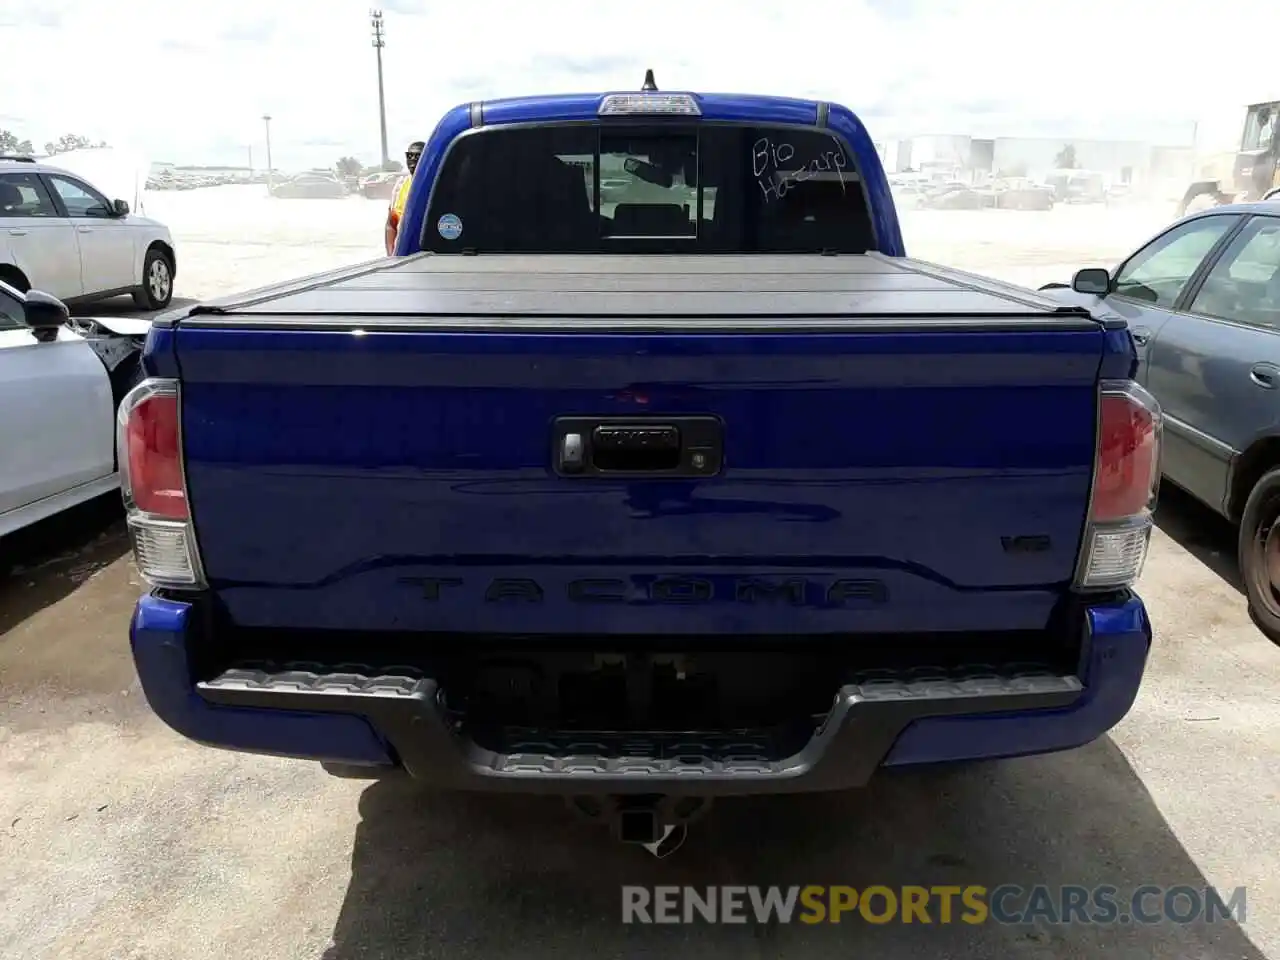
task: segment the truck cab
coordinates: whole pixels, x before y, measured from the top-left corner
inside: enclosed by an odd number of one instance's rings
[[[602,96],[519,98],[463,105],[446,114],[429,139],[412,185],[395,253],[652,254],[823,253],[905,255],[903,241],[887,179],[869,134],[846,107],[773,97],[618,92]]]
[[[1241,200],[1254,200],[1262,198],[1280,186],[1280,100],[1251,105],[1248,109],[1240,149],[1234,169],[1235,189]]]

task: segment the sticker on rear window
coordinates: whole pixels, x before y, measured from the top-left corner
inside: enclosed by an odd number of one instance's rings
[[[446,240],[456,240],[462,233],[463,225],[459,217],[450,213],[441,216],[438,221],[437,228],[439,235]]]

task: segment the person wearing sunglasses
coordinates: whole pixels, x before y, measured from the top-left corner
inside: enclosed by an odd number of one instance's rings
[[[423,141],[415,141],[408,146],[405,156],[407,172],[397,183],[393,192],[385,228],[385,237],[386,255],[391,256],[394,252],[400,222],[402,218],[415,171],[425,146]]]

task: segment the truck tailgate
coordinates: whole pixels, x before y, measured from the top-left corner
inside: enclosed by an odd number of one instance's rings
[[[1006,630],[1041,628],[1072,579],[1089,497],[1104,330],[1083,312],[920,264],[869,257],[416,258],[199,309],[175,330],[187,485],[204,571],[227,616],[238,625],[537,635],[811,633]],[[563,472],[556,467],[566,429],[590,439],[599,424],[626,455],[677,430],[685,447],[708,429],[701,474]]]

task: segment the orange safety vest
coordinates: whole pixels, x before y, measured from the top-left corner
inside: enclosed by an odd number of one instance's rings
[[[390,220],[393,226],[398,226],[403,215],[413,176],[406,174],[398,181],[394,190],[390,213]]]

